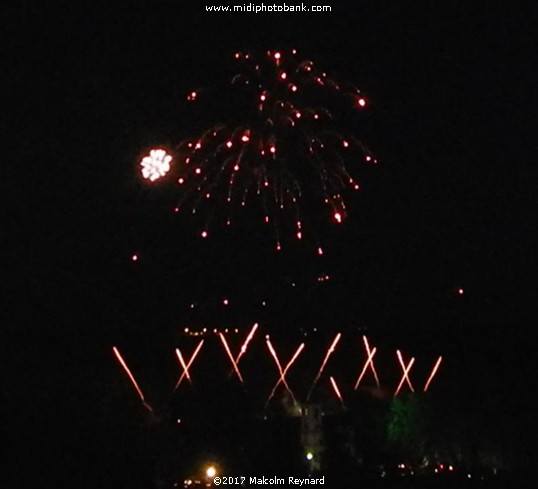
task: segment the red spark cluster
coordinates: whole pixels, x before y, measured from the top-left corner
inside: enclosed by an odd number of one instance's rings
[[[174,171],[180,197],[173,207],[178,214],[185,210],[197,215],[200,237],[209,237],[208,227],[220,224],[230,225],[242,216],[239,210],[247,205],[256,205],[263,217],[262,222],[271,226],[275,249],[282,249],[281,241],[286,238],[301,240],[307,236],[316,243],[314,249],[322,254],[316,229],[323,220],[341,225],[347,215],[346,205],[350,193],[359,189],[357,179],[364,165],[377,162],[368,148],[357,138],[364,116],[367,100],[361,92],[351,84],[338,82],[319,69],[312,61],[298,58],[296,51],[270,51],[260,54],[238,52],[233,54],[234,74],[227,83],[212,90],[190,90],[185,99],[193,106],[193,118],[198,117],[197,108],[208,104],[216,109],[212,120],[208,120],[205,130],[181,141],[174,152]],[[295,229],[295,223],[303,223],[306,229]]]

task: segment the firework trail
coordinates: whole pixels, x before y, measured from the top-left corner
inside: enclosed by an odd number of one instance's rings
[[[194,361],[199,352],[203,345],[204,340],[202,339],[193,353],[187,365],[183,358],[183,357],[178,347],[175,351],[178,359],[183,369],[183,372],[177,382],[173,390],[175,391],[179,386],[185,377],[191,382],[190,374],[189,373],[189,369]]]
[[[236,359],[235,358],[235,363],[238,364],[242,356],[246,353],[248,346],[255,334],[259,326],[258,323],[255,323],[249,333],[246,339],[241,347],[240,351]]]
[[[327,363],[329,358],[335,350],[336,346],[341,338],[341,333],[338,333],[332,343],[328,350],[320,368],[312,384],[307,397],[307,401],[309,400],[314,388],[318,381]]]
[[[438,370],[440,365],[442,361],[442,356],[439,356],[425,385],[423,391],[426,393],[428,389],[430,384]]]
[[[355,86],[336,81],[315,66],[312,61],[299,59],[295,50],[288,52],[270,51],[258,56],[251,53],[235,53],[233,59],[235,72],[228,83],[218,88],[192,90],[186,98],[199,113],[208,104],[216,114],[203,132],[180,142],[174,153],[174,179],[177,183],[180,197],[174,211],[203,215],[200,235],[207,238],[212,221],[230,226],[241,208],[254,203],[261,213],[260,222],[272,228],[277,251],[281,249],[281,230],[299,240],[303,240],[307,224],[316,242],[315,233],[302,209],[315,209],[314,213],[340,224],[346,219],[348,194],[359,189],[356,175],[363,164],[377,163],[373,155],[353,133],[362,122],[367,100]],[[166,164],[151,162],[145,169],[148,178],[161,178]],[[319,242],[316,246],[318,254],[324,254]]]
[[[116,346],[114,346],[113,351],[120,364],[126,373],[141,400],[144,407],[153,413],[153,409],[146,401],[143,393],[136,380]]]
[[[363,336],[363,340],[368,358],[367,359],[361,372],[356,382],[354,389],[356,390],[360,383],[369,366],[374,376],[378,388],[380,387],[380,383],[378,377],[373,361],[373,357],[375,356],[377,350],[375,347],[371,350],[366,336]]]
[[[340,401],[343,407],[344,407],[344,402],[342,396],[334,378],[331,375],[330,378],[330,382],[334,391],[336,395]]]
[[[243,383],[243,379],[238,367],[237,363],[233,356],[231,352],[228,344],[222,332],[221,333],[220,331],[219,336],[227,354],[233,366],[234,370],[238,377],[241,383]]]
[[[251,329],[248,335],[245,340],[241,346],[240,350],[235,360],[232,355],[226,340],[225,337],[221,338],[223,344],[232,363],[234,370],[242,382],[243,382],[238,366],[241,358],[246,353],[249,344],[253,338],[259,326],[256,322]]]
[[[397,396],[399,392],[402,387],[404,382],[408,382],[407,383],[411,391],[411,392],[415,392],[408,375],[414,363],[415,359],[413,356],[406,367],[402,357],[401,352],[397,349],[397,356],[403,372],[401,380],[396,390],[394,395]]]
[[[280,374],[280,378],[279,379],[274,386],[266,402],[266,407],[276,392],[276,390],[281,383],[283,383],[286,389],[290,394],[295,404],[297,404],[297,401],[294,395],[285,378],[288,371],[299,355],[302,351],[305,345],[304,342],[300,345],[293,356],[288,363],[284,370],[282,370],[281,364],[271,343],[268,337],[266,341],[268,347],[274,359]]]

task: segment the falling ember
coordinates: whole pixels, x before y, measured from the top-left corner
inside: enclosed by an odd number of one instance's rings
[[[459,288],[458,290],[458,294],[460,295],[464,295],[464,290],[463,288]]]
[[[426,383],[424,387],[424,392],[427,392],[428,389],[430,384],[438,370],[440,365],[442,361],[442,356],[439,356]]]
[[[341,333],[338,333],[334,339],[327,352],[320,368],[308,393],[307,399],[308,401],[315,386],[322,374],[324,370],[329,358],[334,351],[341,337]]]
[[[143,393],[135,379],[133,375],[116,346],[114,346],[113,351],[120,364],[126,373],[131,382],[135,389],[143,404],[150,412],[154,412],[152,408],[145,400]]]
[[[406,367],[402,357],[401,352],[398,350],[396,351],[398,359],[403,371],[402,377],[400,382],[395,392],[394,396],[397,396],[399,392],[402,387],[404,382],[408,382],[407,383],[411,391],[411,392],[415,392],[408,375],[414,363],[415,359],[413,356]]]
[[[330,381],[334,391],[336,395],[342,404],[343,406],[344,404],[343,399],[339,389],[334,378],[331,375],[330,377]]]
[[[271,343],[269,338],[267,336],[266,343],[270,352],[274,359],[280,374],[280,377],[273,388],[266,402],[267,405],[274,395],[280,383],[283,383],[286,389],[289,393],[294,401],[295,405],[297,403],[296,399],[285,378],[288,371],[297,358],[304,348],[304,342],[300,345],[291,359],[283,371],[277,355]]]
[[[150,156],[145,156],[140,163],[141,171],[143,178],[152,182],[161,178],[170,171],[170,164],[172,160],[172,156],[168,155],[164,149],[151,149],[149,155]]]
[[[233,366],[234,370],[238,377],[241,383],[243,383],[243,379],[238,367],[236,360],[234,359],[227,342],[226,339],[222,333],[219,333],[219,336],[227,354]]]
[[[188,363],[186,364],[178,347],[175,351],[178,359],[183,369],[183,372],[177,382],[173,390],[175,391],[181,383],[186,376],[190,382],[190,378],[189,369],[193,363],[195,359],[203,345],[204,340],[202,339],[193,353]]]
[[[356,382],[354,389],[356,390],[360,383],[368,368],[370,367],[375,378],[378,389],[380,385],[379,379],[374,365],[373,359],[377,350],[375,346],[371,351],[366,336],[363,336],[363,340],[368,358],[367,359],[361,372]]]
[[[208,237],[208,233],[207,230],[203,230],[201,233],[201,237],[205,239],[206,238]]]
[[[320,256],[322,256],[324,252],[323,253],[323,248],[319,247],[318,246],[317,253]]]
[[[139,258],[137,254],[133,254],[131,257],[131,261],[136,262],[137,262]]]
[[[342,223],[343,218],[341,213],[337,211],[336,210],[333,214],[333,220],[337,223]]]
[[[234,64],[235,73],[222,84],[209,90],[195,89],[184,94],[190,101],[198,101],[214,93],[214,114],[208,114],[208,124],[197,136],[178,142],[177,157],[182,165],[171,165],[179,173],[173,177],[182,187],[174,187],[181,195],[181,207],[196,208],[196,213],[205,214],[206,221],[198,225],[203,229],[208,222],[225,224],[236,208],[250,205],[250,196],[255,195],[275,228],[274,241],[280,241],[279,231],[290,229],[284,221],[290,221],[302,211],[301,205],[312,197],[320,202],[328,201],[327,220],[342,223],[347,217],[346,200],[357,184],[348,182],[351,175],[356,179],[357,159],[364,165],[365,148],[351,129],[361,126],[350,119],[363,116],[355,108],[368,105],[367,99],[350,84],[338,83],[310,61],[297,59],[288,51],[271,50],[263,52],[259,58],[244,52],[231,52],[231,58],[242,61],[251,58],[252,62]],[[315,231],[299,235],[292,230],[287,238],[305,239],[315,235]],[[216,123],[215,119],[222,119],[221,110],[231,110],[223,123]],[[211,195],[211,203],[199,205],[207,194]],[[327,122],[322,126],[312,123],[318,119]],[[219,204],[226,201],[230,203],[224,211]],[[159,170],[152,178],[161,178],[163,171]],[[234,198],[248,193],[249,199]],[[314,172],[299,169],[310,167]],[[315,91],[309,89],[313,84],[317,86]],[[303,194],[310,194],[309,198],[302,199]]]

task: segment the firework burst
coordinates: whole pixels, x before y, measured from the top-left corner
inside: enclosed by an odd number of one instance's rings
[[[222,88],[191,90],[185,98],[194,105],[196,115],[207,105],[211,107],[211,122],[197,136],[180,141],[174,156],[175,181],[180,189],[180,198],[173,208],[177,212],[187,211],[199,215],[200,237],[209,237],[209,227],[220,224],[231,226],[239,217],[241,208],[255,205],[259,210],[258,218],[261,223],[272,228],[276,249],[281,250],[281,236],[292,236],[298,241],[314,237],[318,254],[324,253],[317,240],[314,222],[319,216],[336,224],[342,223],[347,215],[347,201],[349,193],[360,189],[357,176],[363,164],[376,163],[374,156],[353,133],[360,123],[361,114],[367,106],[367,100],[355,86],[337,82],[315,66],[313,62],[299,59],[295,50],[288,52],[269,51],[260,56],[249,53],[237,52],[233,57],[235,72]]]
[[[165,176],[170,170],[171,166],[172,156],[168,155],[164,149],[152,149],[149,154],[142,159],[140,163],[142,177],[147,180],[153,182]]]

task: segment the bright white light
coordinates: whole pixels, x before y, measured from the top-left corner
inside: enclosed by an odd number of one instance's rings
[[[164,149],[152,149],[147,157],[146,155],[140,163],[141,167],[141,172],[144,179],[152,181],[152,182],[166,175],[170,169],[170,164],[172,160],[172,156],[168,155]]]
[[[308,452],[306,455],[306,459],[309,461],[313,460],[314,456],[312,452]]]
[[[213,466],[209,466],[206,470],[206,474],[208,478],[210,478],[215,477],[216,473],[216,468]]]

